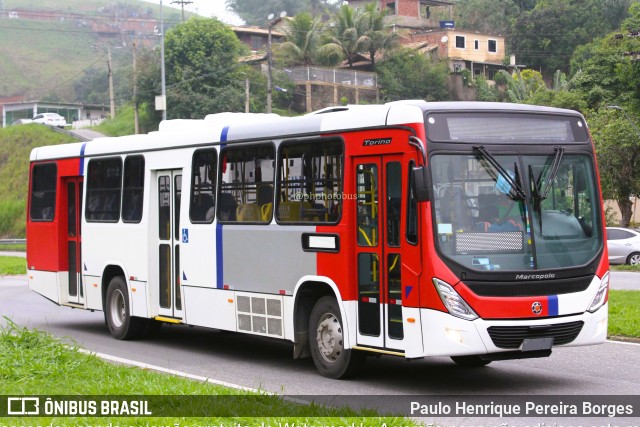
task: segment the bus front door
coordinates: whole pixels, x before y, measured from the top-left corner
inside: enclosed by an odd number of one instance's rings
[[[159,307],[158,311],[160,315],[178,319],[182,319],[182,303],[180,283],[180,234],[179,224],[182,181],[182,170],[177,170],[157,171],[157,212],[158,228],[157,232],[158,240],[158,301]]]
[[[401,238],[402,178],[404,174],[400,156],[386,156],[361,158],[356,160],[355,169],[356,220],[356,257],[358,293],[357,310],[357,341],[359,345],[396,350],[404,350],[404,336],[402,319],[401,260]]]
[[[68,290],[70,303],[80,304],[84,304],[84,291],[82,283],[81,256],[81,211],[82,201],[83,177],[70,177],[63,180],[63,188],[65,188],[67,201],[67,245],[68,267]]]

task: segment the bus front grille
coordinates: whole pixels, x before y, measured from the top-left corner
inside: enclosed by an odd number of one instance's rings
[[[519,348],[525,339],[538,338],[554,338],[553,345],[558,345],[567,344],[575,340],[584,325],[582,321],[571,322],[551,325],[535,326],[492,326],[488,328],[488,332],[495,346],[499,348],[510,349],[515,349]]]

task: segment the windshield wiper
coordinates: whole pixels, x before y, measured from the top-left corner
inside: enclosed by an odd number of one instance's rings
[[[525,200],[526,196],[524,191],[519,183],[512,178],[512,177],[500,164],[486,149],[485,147],[480,145],[481,146],[474,146],[473,150],[477,157],[481,157],[491,164],[504,180],[508,183],[510,187],[515,193],[514,198],[521,200]]]
[[[551,171],[547,178],[545,182],[544,189],[540,192],[538,187],[536,190],[536,192],[540,200],[541,201],[545,200],[548,196],[550,192],[558,172],[565,148],[560,146],[554,147],[555,155],[552,166]]]

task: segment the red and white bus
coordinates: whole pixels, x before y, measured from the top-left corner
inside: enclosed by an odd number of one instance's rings
[[[336,379],[354,373],[368,353],[387,354],[409,359],[449,355],[457,364],[481,366],[495,360],[549,356],[554,347],[598,344],[606,340],[609,278],[601,195],[593,145],[583,116],[570,110],[510,104],[405,101],[380,105],[336,107],[300,117],[223,113],[196,120],[166,120],[155,133],[36,148],[31,154],[27,233],[28,286],[58,305],[102,311],[111,334],[118,339],[139,338],[162,321],[278,338],[292,342],[294,358],[311,356],[321,374]]]

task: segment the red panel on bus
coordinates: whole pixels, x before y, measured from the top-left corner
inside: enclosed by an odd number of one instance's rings
[[[29,186],[31,190],[33,169],[34,165],[55,163],[57,167],[57,174],[55,208],[53,221],[32,221],[30,217],[30,208],[31,196],[29,196],[27,211],[27,225],[26,229],[27,247],[27,265],[29,269],[41,271],[66,271],[68,267],[68,257],[66,243],[66,233],[68,217],[66,192],[62,185],[63,177],[79,176],[80,164],[80,158],[71,158],[73,159],[56,160],[49,162],[32,163],[30,167],[30,181]]]

